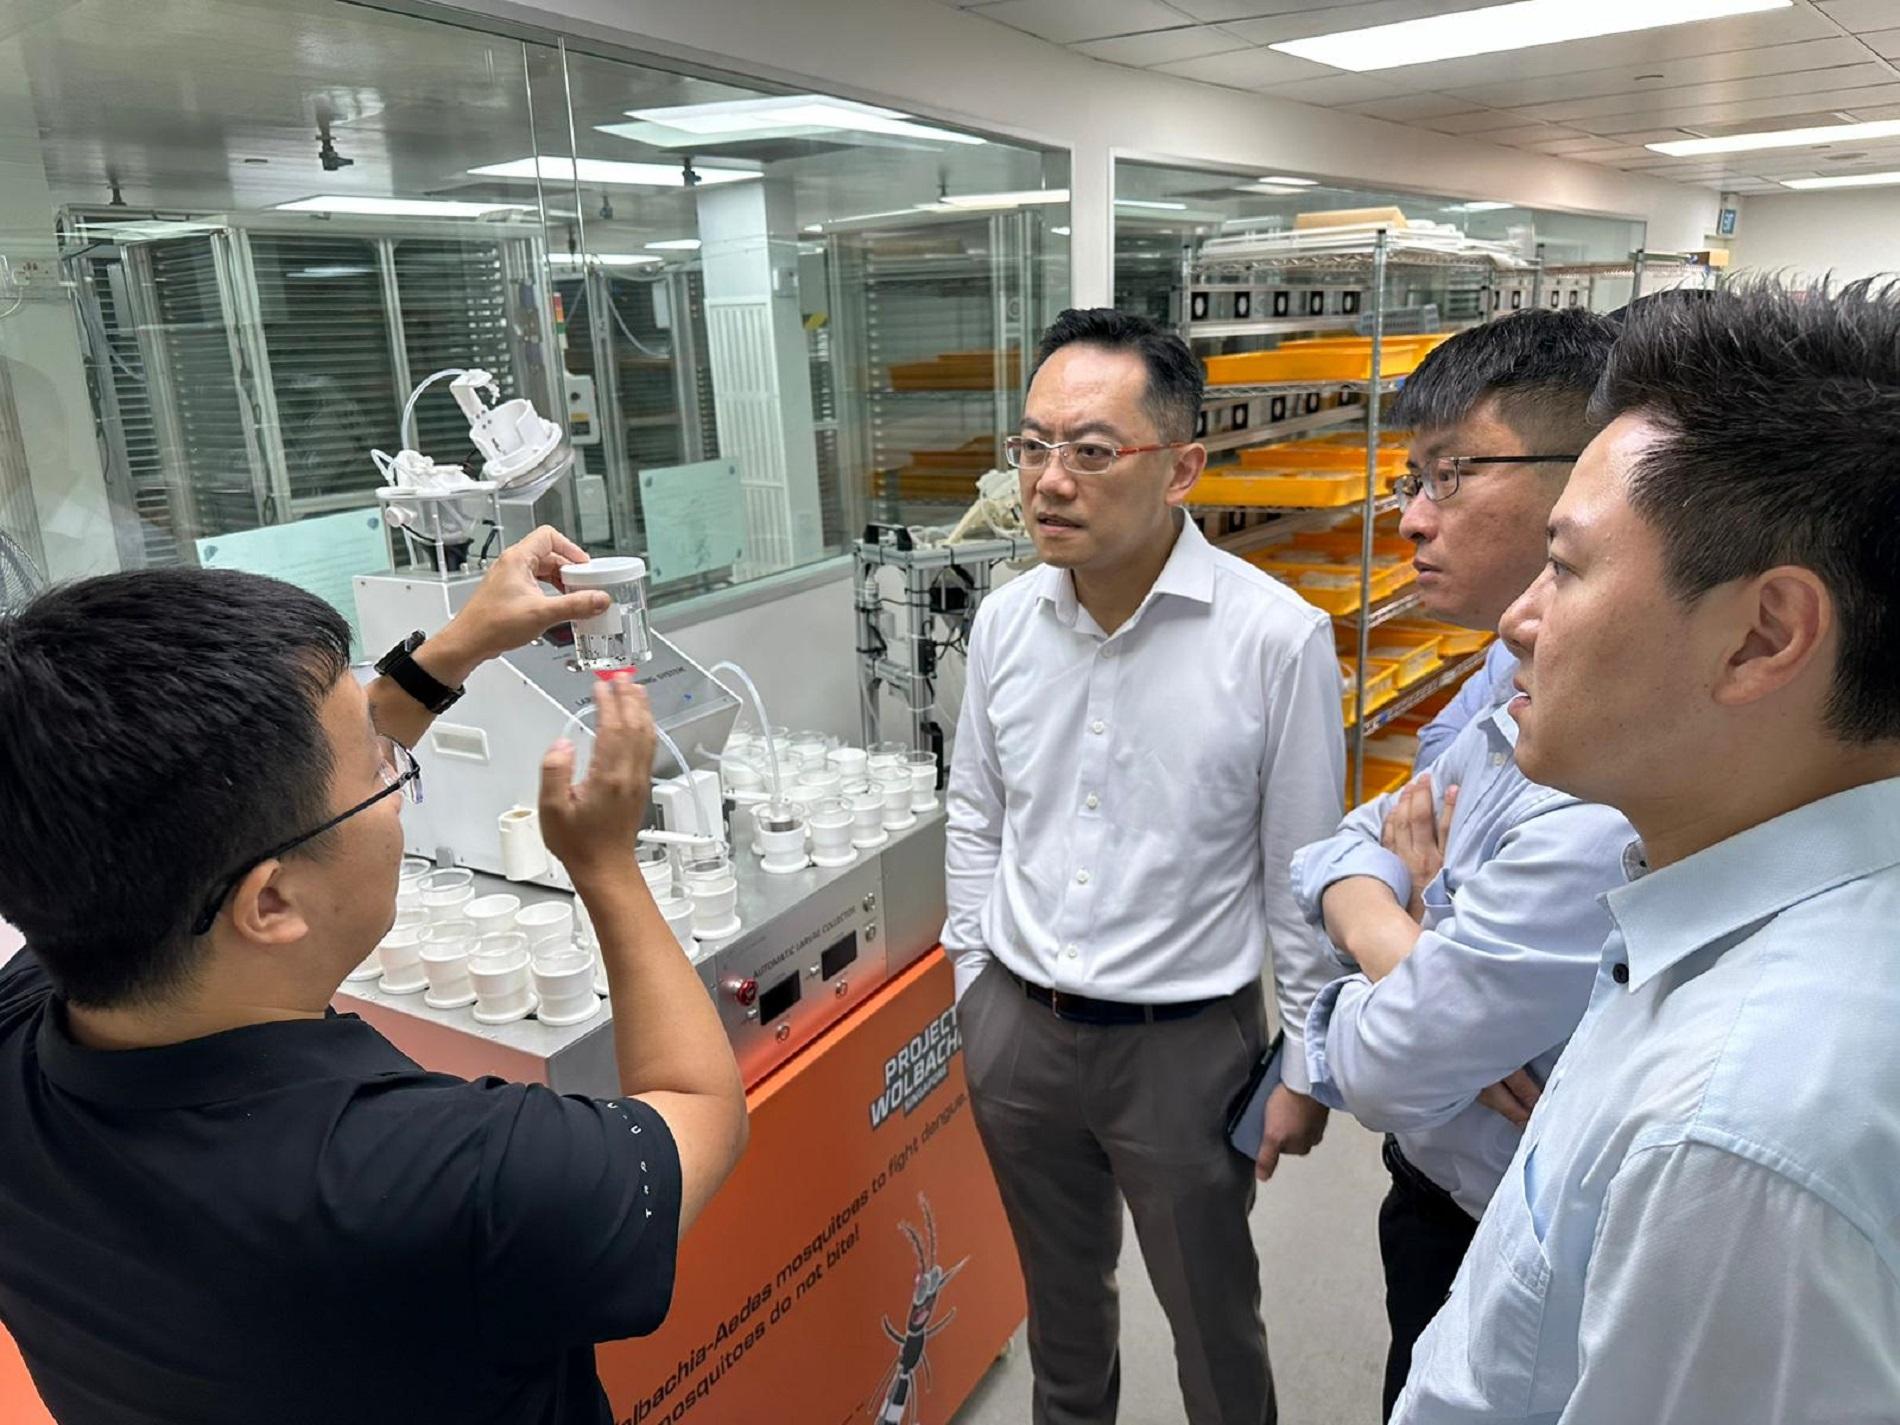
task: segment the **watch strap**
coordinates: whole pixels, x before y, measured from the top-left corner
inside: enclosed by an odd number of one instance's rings
[[[415,661],[412,653],[423,644],[421,634],[413,634],[391,650],[376,665],[377,671],[390,679],[408,695],[432,713],[439,714],[445,711],[463,695],[463,689],[444,685]]]

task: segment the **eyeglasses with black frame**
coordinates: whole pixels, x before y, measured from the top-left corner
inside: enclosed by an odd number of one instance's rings
[[[1456,493],[1464,475],[1471,472],[1470,467],[1513,464],[1573,463],[1581,457],[1576,454],[1528,454],[1522,455],[1471,456],[1461,455],[1435,457],[1422,471],[1411,470],[1397,479],[1394,489],[1402,509],[1422,493],[1434,503],[1443,503]]]
[[[380,773],[385,785],[377,792],[314,828],[269,849],[250,859],[219,881],[190,927],[194,937],[208,933],[226,901],[242,879],[263,862],[277,858],[315,839],[391,796],[399,794],[412,804],[422,801],[421,768],[411,751],[393,738],[378,736],[381,758]]]
[[[1004,448],[1007,461],[1012,467],[1034,472],[1046,469],[1051,458],[1058,458],[1064,467],[1073,473],[1093,475],[1104,473],[1124,456],[1184,448],[1193,443],[1186,441],[1130,446],[1117,446],[1101,441],[1080,441],[1046,442],[1032,436],[1015,435],[1005,438]]]

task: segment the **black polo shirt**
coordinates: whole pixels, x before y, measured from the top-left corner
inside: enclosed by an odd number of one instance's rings
[[[663,1119],[636,1100],[587,1100],[493,1079],[471,1082],[423,1071],[356,1016],[257,1025],[163,1048],[105,1053],[76,1046],[43,970],[29,950],[0,970],[0,1321],[17,1341],[46,1403],[62,1425],[375,1425],[569,1425],[612,1420],[594,1369],[593,1343],[651,1332],[664,1320],[672,1294],[680,1189],[678,1154]]]

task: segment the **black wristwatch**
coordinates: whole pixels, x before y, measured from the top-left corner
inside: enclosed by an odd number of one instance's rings
[[[425,640],[425,634],[418,629],[391,649],[375,664],[376,673],[388,677],[432,714],[442,714],[463,696],[464,688],[444,685],[419,665],[412,656]]]

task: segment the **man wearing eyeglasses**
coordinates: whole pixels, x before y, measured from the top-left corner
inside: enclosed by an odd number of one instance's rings
[[[1386,1135],[1384,1154],[1392,1182],[1378,1219],[1390,1334],[1382,1406],[1389,1417],[1407,1376],[1413,1344],[1442,1304],[1544,1080],[1585,1009],[1609,919],[1598,898],[1621,879],[1621,856],[1633,834],[1621,814],[1532,783],[1515,766],[1516,726],[1506,708],[1516,657],[1501,643],[1420,753],[1421,775],[1413,785],[1355,808],[1330,838],[1301,850],[1292,869],[1302,905],[1357,971],[1322,990],[1307,1022],[1306,1049],[1315,1095]],[[1492,627],[1540,571],[1546,522],[1576,456],[1594,431],[1586,407],[1616,335],[1609,321],[1579,309],[1516,314],[1460,334],[1435,350],[1403,387],[1392,418],[1412,431],[1400,529],[1416,544],[1420,603],[1428,614],[1470,627]]]
[[[1269,947],[1289,1045],[1297,1045],[1311,998],[1329,977],[1318,933],[1302,919],[1286,874],[1292,850],[1338,822],[1344,777],[1337,666],[1329,620],[1277,582],[1209,545],[1182,507],[1207,455],[1192,439],[1203,393],[1201,367],[1181,339],[1144,319],[1104,309],[1065,312],[1042,338],[1019,433],[1007,443],[1042,566],[991,595],[978,611],[950,776],[947,945],[957,956],[960,1022],[975,1117],[997,1176],[1028,1282],[1034,1420],[1044,1425],[1113,1421],[1120,1387],[1115,1278],[1125,1202],[1173,1336],[1186,1419],[1198,1425],[1260,1425],[1275,1418],[1257,1260],[1247,1222],[1256,1179],[1319,1142],[1326,1114],[1305,1092],[1304,1055],[1289,1052],[1256,1170],[1225,1143],[1224,1120],[1266,1044],[1261,972]]]
[[[448,1421],[610,1425],[592,1344],[655,1329],[670,1304],[676,1240],[733,1166],[746,1134],[742,1085],[714,1008],[656,909],[632,855],[648,794],[655,731],[642,692],[625,679],[599,686],[596,743],[586,783],[572,786],[572,749],[557,745],[541,765],[541,829],[590,909],[608,971],[622,1098],[591,1101],[525,1085],[424,1073],[360,1019],[328,1010],[334,990],[391,925],[402,845],[398,805],[422,790],[410,748],[485,660],[606,603],[599,591],[549,597],[537,584],[585,553],[547,528],[502,554],[461,613],[433,638],[397,651],[367,689],[349,671],[349,626],[324,602],[279,581],[226,571],[172,569],[106,576],[53,589],[0,623],[0,910],[29,946],[0,973],[0,1315],[61,1425],[230,1425]]]

